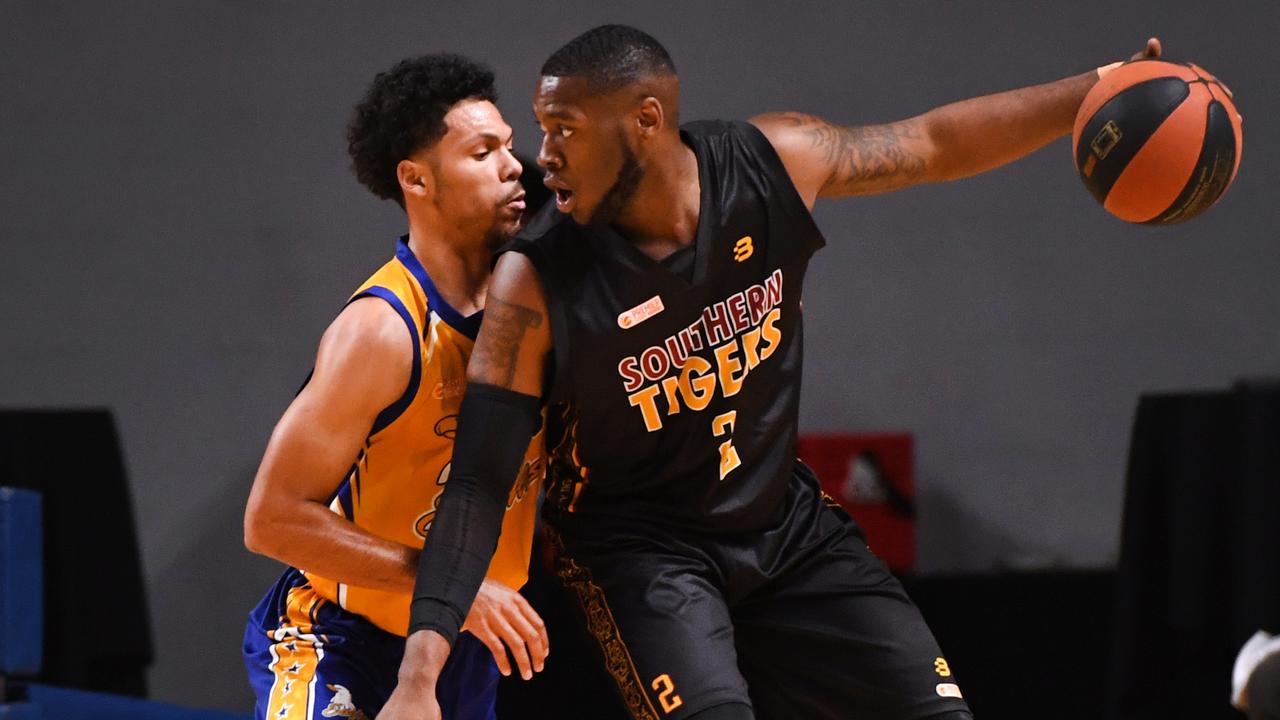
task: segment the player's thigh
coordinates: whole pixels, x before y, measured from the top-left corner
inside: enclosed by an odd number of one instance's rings
[[[920,613],[896,580],[869,550],[841,511],[823,507],[810,521],[820,541],[807,545],[804,556],[766,589],[734,609],[740,664],[748,682],[759,718],[837,718],[860,717],[889,720],[925,718],[950,712],[968,712],[952,671]]]
[[[490,650],[469,632],[463,632],[458,635],[436,686],[436,694],[444,720],[492,720],[495,716],[495,709],[499,672]]]
[[[636,720],[681,720],[709,707],[730,702],[749,703],[746,685],[737,667],[733,625],[720,591],[707,578],[706,569],[697,560],[652,549],[638,552],[634,547],[612,552],[560,545],[558,549],[558,572],[561,581],[575,595],[581,607],[588,632],[598,644],[606,669],[619,689],[624,705]]]
[[[279,640],[263,636],[256,652],[246,652],[245,658],[251,684],[256,696],[255,719],[302,720],[317,717],[342,717],[368,720],[375,717],[394,687],[398,662],[383,659],[347,644],[329,644],[314,638],[286,636]]]
[[[255,715],[256,719],[301,720],[319,717],[374,718],[393,690],[403,649],[403,640],[318,597],[295,570],[285,574],[249,617],[243,647],[248,678],[256,696]]]

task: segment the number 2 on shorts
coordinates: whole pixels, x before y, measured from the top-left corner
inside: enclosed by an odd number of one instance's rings
[[[668,714],[683,704],[683,702],[679,695],[674,694],[674,684],[669,675],[665,673],[655,678],[652,683],[652,688],[659,693],[658,698],[664,712]]]
[[[732,434],[736,417],[736,409],[716,416],[712,421],[713,436],[719,437],[727,434],[731,436],[719,445],[720,460],[719,471],[719,478],[723,481],[727,475],[741,464],[739,456],[732,444]]]

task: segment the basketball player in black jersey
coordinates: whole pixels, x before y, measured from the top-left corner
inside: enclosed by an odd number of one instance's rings
[[[845,514],[823,497],[811,472],[794,458],[803,341],[800,302],[807,262],[824,241],[809,212],[817,198],[877,193],[968,176],[1008,163],[1069,132],[1078,105],[1102,71],[949,105],[909,120],[871,127],[842,127],[799,113],[766,114],[743,122],[678,123],[678,80],[669,54],[651,37],[633,28],[606,25],[581,35],[553,54],[543,67],[533,109],[545,134],[539,159],[555,198],[497,261],[484,321],[472,359],[449,483],[420,568],[400,685],[380,719],[435,717],[433,685],[495,545],[503,502],[543,405],[560,425],[549,468],[545,515],[556,546],[560,578],[576,592],[625,704],[636,720],[774,718],[970,718],[952,671],[918,612]],[[1154,39],[1140,56],[1160,54]]]

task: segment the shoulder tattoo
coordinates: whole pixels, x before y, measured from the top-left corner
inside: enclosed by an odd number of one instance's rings
[[[521,345],[529,329],[541,327],[544,316],[536,310],[504,300],[492,294],[487,299],[481,333],[470,361],[472,374],[482,382],[506,388],[512,388]]]

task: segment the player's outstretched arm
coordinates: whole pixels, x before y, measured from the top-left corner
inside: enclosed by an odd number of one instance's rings
[[[294,399],[275,428],[254,481],[245,512],[244,535],[247,549],[342,582],[380,590],[406,592],[412,587],[418,551],[375,536],[331,511],[327,504],[337,483],[348,471],[378,413],[404,393],[412,371],[412,340],[404,323],[391,307],[379,298],[361,298],[353,302],[333,321],[321,340],[312,378]]]
[[[923,183],[958,179],[985,172],[1018,159],[1070,131],[1080,103],[1099,78],[1099,72],[1092,71],[1058,81],[952,103],[912,118],[887,124],[856,127],[839,126],[812,115],[790,112],[763,114],[750,119],[772,142],[807,206],[811,209],[817,197],[836,197],[890,192]],[[1134,59],[1159,56],[1162,48],[1154,37]]]
[[[402,720],[438,717],[434,688],[451,646],[474,599],[498,541],[505,504],[529,442],[540,425],[541,398],[544,392],[544,374],[551,338],[545,298],[531,262],[523,255],[508,252],[499,260],[490,283],[483,322],[468,367],[468,389],[463,399],[450,475],[433,526],[422,551],[411,611],[410,626],[396,689],[379,716],[379,720]],[[541,668],[546,652],[544,633],[541,648],[531,647],[532,669],[516,654],[524,677]]]

